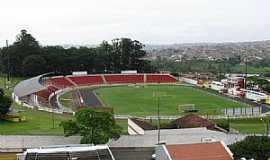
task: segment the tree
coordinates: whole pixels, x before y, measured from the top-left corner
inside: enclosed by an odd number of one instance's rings
[[[270,137],[264,136],[248,136],[243,140],[239,142],[237,142],[229,146],[229,147],[233,153],[235,159],[239,159],[243,157],[247,158],[245,159],[249,159],[253,158],[257,160],[266,160],[269,158],[270,152]]]
[[[36,76],[44,73],[45,70],[46,72],[46,60],[42,57],[38,55],[29,55],[31,56],[27,56],[23,61],[22,65],[23,75],[26,76]]]
[[[270,93],[270,83],[268,82],[263,88],[263,90],[267,92],[268,93]]]
[[[117,125],[114,118],[112,114],[107,112],[96,111],[92,109],[83,109],[75,113],[75,120],[71,120],[63,122],[60,124],[63,126],[65,135],[68,136],[79,134],[82,136],[81,143],[96,144],[102,144],[106,143],[112,138],[119,138],[121,131],[121,127]]]
[[[22,67],[22,63],[24,59],[28,56],[33,55],[38,55],[41,53],[41,49],[38,42],[34,37],[25,30],[21,30],[20,35],[19,33],[16,37],[16,40],[7,50],[3,58],[3,62],[5,66],[8,66],[8,63],[10,63],[11,71],[12,69],[13,74],[20,75],[22,75],[23,72]],[[5,70],[6,70],[7,73],[7,67]]]
[[[144,45],[138,41],[136,40],[132,40],[128,38],[122,38],[120,39],[114,39],[112,42],[112,47],[110,56],[112,57],[113,65],[113,67],[116,72],[120,72],[122,70],[138,70],[139,72],[143,72],[148,69],[148,70],[152,68],[149,61],[148,63],[146,60],[142,60],[146,54],[146,53],[143,49]]]
[[[25,30],[21,30],[20,34],[16,35],[16,41],[11,46],[0,48],[0,70],[11,73],[14,75],[34,76],[38,74],[49,72],[55,72],[63,74],[69,74],[73,71],[87,71],[91,74],[102,73],[118,73],[122,70],[137,70],[140,72],[151,72],[153,68],[150,62],[143,59],[146,53],[143,49],[144,45],[138,41],[127,38],[115,39],[110,43],[104,41],[97,47],[90,48],[86,47],[80,47],[78,48],[74,47],[66,48],[59,46],[47,46],[43,47],[39,45],[38,41],[29,33]]]
[[[10,107],[12,103],[12,101],[9,97],[5,95],[3,89],[0,88],[0,115],[6,115],[9,111]]]
[[[248,85],[250,88],[254,88],[254,86],[258,85],[258,87],[262,90],[267,92],[270,93],[270,82],[267,80],[266,79],[254,76],[250,77],[248,77],[247,80],[248,81]]]

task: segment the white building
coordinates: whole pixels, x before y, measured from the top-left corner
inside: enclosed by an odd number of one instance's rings
[[[223,83],[216,81],[212,81],[210,84],[210,88],[214,90],[219,91],[219,92],[225,89],[225,85]]]
[[[264,93],[251,90],[243,90],[245,93],[245,98],[251,100],[258,102],[264,100],[268,98],[268,95]]]

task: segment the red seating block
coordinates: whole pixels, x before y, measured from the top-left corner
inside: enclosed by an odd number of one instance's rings
[[[46,99],[48,99],[51,93],[49,90],[45,89],[46,90],[42,90],[38,92],[36,92],[36,94],[37,96],[42,97]]]
[[[69,79],[70,79],[78,85],[90,85],[99,84],[103,84],[103,80],[101,76],[102,75],[91,75],[87,76],[83,76],[69,77]]]
[[[66,78],[62,76],[60,77],[53,77],[48,80],[52,83],[51,84],[61,88],[70,87],[68,86],[73,86],[73,84],[66,79]]]
[[[142,74],[134,75],[136,74],[132,75],[124,75],[118,74],[120,75],[104,75],[105,79],[106,79],[107,83],[111,84],[120,83],[144,83],[144,75]]]
[[[147,77],[147,83],[173,83],[177,82],[177,80],[171,76],[170,75],[158,74],[148,74]]]

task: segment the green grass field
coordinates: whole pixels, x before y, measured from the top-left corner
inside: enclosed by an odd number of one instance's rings
[[[235,107],[243,107],[247,105],[241,103],[235,102],[226,98],[211,94],[205,91],[199,90],[194,88],[182,86],[168,85],[161,85],[159,86],[149,85],[147,86],[124,86],[101,88],[97,89],[96,92],[105,105],[109,107],[113,107],[115,114],[122,115],[144,116],[155,115],[157,114],[157,110],[158,96],[160,97],[160,115],[176,115],[183,114],[178,111],[178,105],[191,104],[195,104],[197,110],[199,110],[199,114],[207,114],[211,115],[218,114],[222,114],[222,109]]]
[[[0,120],[0,134],[3,135],[63,135],[63,131],[62,127],[59,126],[60,123],[65,120],[72,119],[73,117],[69,115],[61,115],[55,114],[53,115],[50,113],[39,111],[28,109],[18,106],[14,104],[13,108],[20,110],[22,110],[22,112],[17,114],[27,117],[25,122],[12,122]],[[53,120],[54,122],[54,127],[53,124]]]
[[[237,130],[241,133],[246,133],[251,134],[255,133],[256,134],[264,134],[266,131],[266,127],[267,123],[270,123],[270,117],[264,117],[262,121],[261,118],[256,118],[238,119],[229,119],[230,127]],[[215,120],[216,122],[223,121],[227,121],[229,120],[225,120],[219,119],[221,120]],[[270,125],[268,126],[270,127]],[[270,132],[270,128],[269,129]]]

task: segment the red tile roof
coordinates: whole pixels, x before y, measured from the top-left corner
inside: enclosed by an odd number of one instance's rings
[[[157,128],[152,125],[152,124],[145,121],[141,119],[137,118],[130,118],[130,120],[131,120],[140,127],[144,130],[154,130]]]
[[[220,131],[224,131],[216,127],[215,123],[205,118],[198,116],[200,115],[192,114],[188,114],[183,117],[179,118],[174,121],[169,125],[168,124],[167,128],[192,128],[201,127],[205,127],[210,130]]]
[[[170,145],[166,145],[166,147],[172,159],[173,160],[233,160],[233,159],[230,154],[230,151],[227,151],[226,147],[220,142],[214,142],[212,143],[206,143],[190,144]]]

